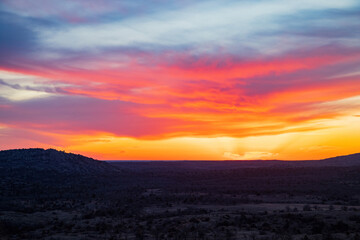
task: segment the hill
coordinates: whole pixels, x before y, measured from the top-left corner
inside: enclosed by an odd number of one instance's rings
[[[348,155],[333,157],[334,158],[329,158],[322,160],[320,160],[323,164],[331,166],[360,166],[360,153],[355,153],[357,154],[352,154]]]
[[[104,174],[116,171],[116,168],[105,162],[92,159],[78,154],[66,153],[62,151],[58,151],[53,149],[47,149],[33,148],[31,149],[21,149],[0,151],[0,172],[13,171],[25,171],[50,172],[62,174],[75,174],[79,175]]]

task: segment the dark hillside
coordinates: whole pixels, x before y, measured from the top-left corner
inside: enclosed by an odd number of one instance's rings
[[[102,174],[112,172],[117,170],[113,166],[105,162],[92,159],[81,155],[63,152],[52,149],[48,149],[46,150],[38,148],[34,148],[32,149],[21,149],[0,151],[0,171],[22,170],[33,171],[46,171],[67,174],[78,174],[82,175],[95,174]]]

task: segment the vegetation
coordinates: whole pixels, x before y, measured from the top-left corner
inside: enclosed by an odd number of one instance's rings
[[[98,172],[94,171],[74,172],[50,171],[48,167],[42,169],[38,167],[21,168],[7,167],[6,172],[3,167],[0,172],[0,239],[175,239],[269,239],[317,240],[334,239],[360,239],[360,167],[262,167],[251,168],[247,167],[231,168],[224,167],[215,169],[201,166],[178,166],[183,163],[172,164],[168,166],[119,163],[112,163],[112,170],[104,174],[102,166]],[[96,169],[96,164],[91,167]]]

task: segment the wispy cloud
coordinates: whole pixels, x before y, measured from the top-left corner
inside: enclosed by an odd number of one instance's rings
[[[275,157],[279,154],[268,152],[246,152],[243,154],[238,154],[229,152],[225,152],[223,156],[224,156],[225,159],[236,160],[260,160],[271,159],[275,159]]]

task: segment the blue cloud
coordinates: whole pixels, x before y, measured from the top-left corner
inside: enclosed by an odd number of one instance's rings
[[[33,49],[36,45],[36,35],[33,30],[29,29],[28,27],[24,26],[22,19],[16,15],[4,12],[0,12],[0,50],[2,56],[4,57],[4,55],[8,57],[13,54],[20,53],[24,51],[28,51]]]

